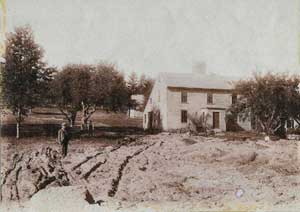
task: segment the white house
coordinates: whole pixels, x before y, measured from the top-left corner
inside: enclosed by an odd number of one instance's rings
[[[225,119],[226,111],[232,103],[234,101],[236,101],[236,96],[233,92],[233,86],[231,82],[231,79],[214,75],[195,73],[184,74],[180,73],[160,73],[155,83],[153,89],[149,98],[143,114],[143,125],[144,129],[157,128],[164,130],[170,130],[184,128],[188,127],[188,115],[198,114],[209,114],[208,122],[215,131],[226,131],[226,123]],[[239,125],[246,130],[251,130],[251,122],[238,120]]]

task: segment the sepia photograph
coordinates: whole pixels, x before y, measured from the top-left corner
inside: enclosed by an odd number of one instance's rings
[[[300,212],[300,0],[50,0],[0,0],[0,212],[230,212]]]

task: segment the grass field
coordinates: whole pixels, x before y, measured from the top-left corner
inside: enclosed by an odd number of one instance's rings
[[[62,122],[68,122],[58,109],[52,108],[38,108],[33,110],[32,110],[31,114],[29,114],[21,125],[20,131],[23,138],[34,137],[39,137],[43,136],[50,137],[55,137],[60,126]],[[128,118],[127,114],[121,113],[108,113],[100,110],[93,114],[91,119],[95,126],[95,137],[99,137],[103,136],[108,135],[109,132],[115,132],[122,136],[127,134],[138,133],[143,133],[142,126],[142,119],[136,118]],[[14,116],[11,114],[7,114],[3,119],[3,124],[1,127],[1,135],[5,137],[11,137],[15,136],[16,132],[16,124]],[[85,134],[80,131],[80,127],[81,113],[79,112],[76,119],[74,127],[71,129],[72,133],[76,138],[85,136]]]

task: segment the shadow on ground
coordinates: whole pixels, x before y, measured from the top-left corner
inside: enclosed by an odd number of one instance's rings
[[[115,139],[122,138],[129,135],[142,135],[146,133],[142,128],[136,127],[96,127],[94,131],[94,138],[98,138]],[[60,124],[25,124],[20,126],[20,134],[23,138],[44,136],[51,137],[56,137],[57,133],[60,128]],[[8,137],[14,137],[16,134],[16,124],[7,124],[1,126],[1,136]],[[73,138],[79,138],[85,136],[87,136],[87,132],[80,130],[80,127],[76,126],[69,129]]]

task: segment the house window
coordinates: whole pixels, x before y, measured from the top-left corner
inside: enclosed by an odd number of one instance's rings
[[[145,113],[144,115],[144,123],[148,122],[147,121],[147,117]]]
[[[207,104],[213,104],[213,94],[212,93],[208,93],[207,96]]]
[[[237,101],[237,95],[236,94],[232,94],[232,104],[235,104]]]
[[[183,103],[187,103],[187,92],[181,92],[181,102]]]
[[[181,110],[181,123],[187,123],[187,110]]]
[[[150,96],[149,101],[151,105],[152,102],[152,98]]]

